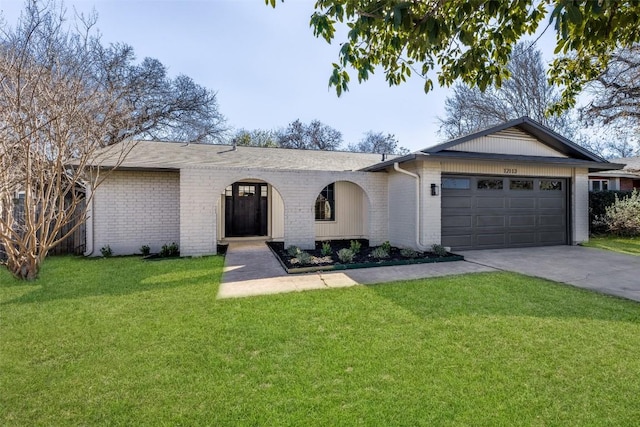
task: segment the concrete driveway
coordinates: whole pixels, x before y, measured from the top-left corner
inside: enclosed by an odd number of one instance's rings
[[[640,302],[640,257],[580,246],[558,246],[534,248],[483,250],[457,252],[465,256],[465,261],[430,264],[422,264],[287,275],[263,241],[232,242],[227,253],[222,281],[217,298],[229,298],[326,288],[342,287],[383,282],[499,270],[516,272],[531,276],[535,276],[633,300]]]
[[[531,276],[535,276],[633,300],[640,301],[640,257],[592,248],[577,246],[553,246],[549,247],[465,251],[457,252],[464,256],[466,261],[501,270],[516,272]]]

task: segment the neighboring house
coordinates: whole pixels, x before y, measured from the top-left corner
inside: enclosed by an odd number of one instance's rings
[[[165,243],[178,242],[182,256],[195,256],[216,253],[217,243],[232,239],[259,236],[308,249],[318,240],[364,238],[375,246],[387,241],[396,246],[425,249],[434,244],[450,246],[453,250],[575,244],[588,239],[588,173],[623,167],[608,162],[527,118],[522,118],[407,155],[382,161],[381,155],[328,151],[315,151],[140,141],[113,174],[96,190],[87,225],[87,255],[98,255],[102,246],[109,245],[115,254],[131,254],[146,244],[155,252]]]
[[[589,191],[595,191],[618,190],[632,190],[635,188],[640,188],[640,156],[635,157],[621,158],[610,160],[614,163],[625,164],[624,168],[620,170],[601,171],[589,173]]]

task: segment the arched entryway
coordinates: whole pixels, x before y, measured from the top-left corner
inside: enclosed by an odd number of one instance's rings
[[[350,181],[339,180],[326,185],[317,195],[314,206],[315,232],[316,240],[359,239],[369,239],[369,212],[370,202],[367,194],[359,185]]]
[[[218,232],[222,238],[252,237],[266,237],[281,236],[284,210],[282,198],[276,188],[267,182],[256,179],[242,179],[227,186],[221,196],[220,202]]]
[[[236,182],[225,189],[225,237],[267,236],[268,232],[268,186],[266,183],[254,182]]]

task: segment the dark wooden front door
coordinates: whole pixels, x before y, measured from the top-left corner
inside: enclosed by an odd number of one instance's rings
[[[233,184],[227,190],[225,198],[225,233],[227,237],[259,236],[263,236],[267,235],[267,185],[260,183],[245,183],[239,182]]]

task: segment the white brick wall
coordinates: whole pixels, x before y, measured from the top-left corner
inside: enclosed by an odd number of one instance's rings
[[[182,169],[180,173],[180,226],[181,256],[190,256],[216,254],[216,222],[218,206],[221,190],[212,190],[212,179],[214,171],[206,169]]]
[[[390,171],[389,180],[389,238],[391,245],[419,249],[416,239],[416,180],[408,175],[394,171]],[[419,181],[420,201],[420,242],[423,247],[429,247],[434,244],[441,242],[441,214],[440,193],[436,196],[431,196],[431,183],[435,184],[440,188],[441,176],[440,162],[414,162],[401,165],[402,169],[415,173],[420,177]]]
[[[416,248],[416,225],[415,221],[416,203],[415,179],[410,176],[394,171],[389,172],[388,184],[389,188],[388,196],[389,216],[389,241],[394,246],[401,247]]]
[[[181,253],[185,255],[198,255],[215,253],[218,238],[216,228],[218,216],[222,214],[216,207],[217,199],[226,187],[235,182],[254,179],[265,181],[273,186],[281,194],[284,204],[284,218],[285,224],[284,239],[285,245],[296,245],[304,249],[311,249],[316,239],[315,231],[314,204],[318,193],[327,185],[336,181],[348,181],[358,185],[362,188],[369,202],[369,240],[374,246],[388,240],[387,177],[385,173],[308,171],[300,170],[283,171],[254,169],[224,168],[211,169],[203,167],[182,169],[180,176],[180,221],[182,225],[180,229]]]
[[[588,203],[588,169],[574,169],[574,173],[572,179],[571,203],[572,217],[572,243],[574,245],[589,239],[589,226]]]
[[[318,193],[329,183],[344,181],[357,185],[362,191],[362,201],[367,207],[368,215],[362,215],[367,224],[361,228],[367,230],[370,243],[375,246],[387,240],[396,246],[416,248],[415,227],[416,216],[415,183],[414,178],[392,171],[386,173],[306,171],[301,170],[281,171],[272,170],[194,167],[175,172],[118,171],[112,174],[96,191],[93,209],[94,239],[94,255],[100,255],[100,248],[108,244],[116,255],[137,253],[141,245],[148,244],[155,253],[162,245],[177,242],[180,246],[182,256],[195,256],[215,253],[218,236],[217,226],[221,213],[220,197],[226,187],[234,182],[246,180],[260,180],[271,184],[280,194],[283,202],[284,232],[285,245],[296,245],[306,249],[312,248],[318,236],[314,214],[314,203]],[[431,184],[441,185],[441,162],[426,161],[406,164],[401,166],[421,176],[421,243],[426,246],[441,242],[441,195],[431,196]],[[574,244],[588,239],[588,178],[586,169],[576,169],[572,176],[571,208],[572,240]]]
[[[163,244],[180,243],[179,200],[179,184],[180,180],[178,172],[158,172],[118,171],[113,173],[96,189],[93,204],[94,250],[92,255],[99,256],[101,247],[109,245],[115,255],[123,255],[137,253],[142,245],[150,245],[152,252],[158,252]]]
[[[422,204],[421,227],[421,242],[423,246],[430,247],[434,244],[441,244],[441,167],[439,162],[422,162],[421,185],[421,200]],[[431,184],[436,184],[438,188],[438,196],[431,196]]]

